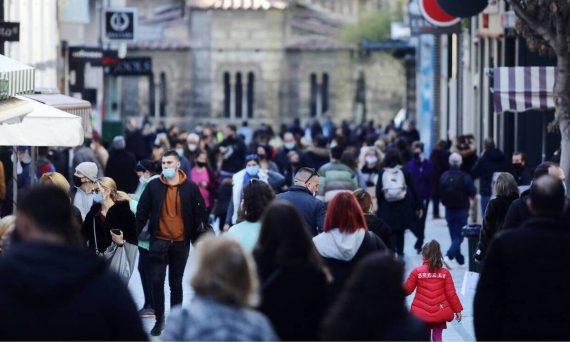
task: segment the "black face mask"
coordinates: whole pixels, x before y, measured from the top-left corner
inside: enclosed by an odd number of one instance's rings
[[[206,163],[204,162],[196,162],[196,164],[200,167],[205,167],[206,165]]]
[[[513,166],[514,169],[517,170],[521,170],[523,167],[524,166],[520,163],[514,163]]]
[[[80,187],[83,183],[81,178],[75,175],[73,175],[73,182],[76,187]]]

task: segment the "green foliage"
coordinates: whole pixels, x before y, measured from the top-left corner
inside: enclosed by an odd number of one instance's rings
[[[345,27],[341,32],[341,39],[350,43],[358,43],[365,38],[373,41],[389,39],[390,37],[390,30],[392,22],[403,20],[403,13],[401,0],[396,1],[391,1],[390,4],[384,5],[380,10],[373,12],[364,14],[360,19],[358,23]]]

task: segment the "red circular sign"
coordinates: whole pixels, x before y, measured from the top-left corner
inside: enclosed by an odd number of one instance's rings
[[[436,26],[445,27],[454,25],[460,21],[460,19],[445,12],[437,2],[437,0],[419,0],[420,7],[422,14],[427,21]]]

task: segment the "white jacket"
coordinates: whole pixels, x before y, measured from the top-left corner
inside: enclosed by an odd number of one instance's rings
[[[240,171],[233,175],[232,180],[233,187],[232,192],[233,212],[231,221],[233,225],[237,222],[239,210],[241,208],[241,204],[243,189],[243,181],[245,176],[246,170],[244,169]],[[268,183],[268,174],[264,171],[260,169],[258,176],[259,176],[259,180]]]

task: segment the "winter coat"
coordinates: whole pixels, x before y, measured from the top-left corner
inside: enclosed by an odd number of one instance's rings
[[[463,209],[469,209],[470,205],[470,199],[476,195],[476,189],[472,179],[467,173],[463,171],[456,167],[452,167],[441,176],[440,183],[440,196],[442,196],[442,202],[444,197],[443,190],[450,181],[452,176],[461,173],[463,176],[463,189],[462,198],[461,202],[455,204],[453,207],[449,206],[449,209],[456,209],[454,210]]]
[[[391,238],[390,238],[392,230],[385,222],[373,214],[366,214],[364,216],[369,230],[376,234],[383,241],[386,246],[391,246]]]
[[[431,182],[432,187],[431,191],[433,195],[439,195],[439,182],[442,175],[445,172],[450,168],[448,159],[449,159],[450,152],[447,150],[433,150],[430,156],[430,160],[433,166],[432,183]]]
[[[162,179],[158,178],[149,182],[140,199],[137,209],[136,220],[137,229],[139,234],[148,222],[148,231],[150,235],[150,242],[155,241],[159,226],[160,217],[167,190],[167,185],[162,182]],[[204,201],[197,186],[187,179],[178,187],[180,200],[180,204],[184,227],[184,237],[187,244],[195,242],[198,237],[197,232],[202,223],[207,221],[207,211],[205,207]]]
[[[187,306],[177,306],[168,316],[161,339],[165,341],[274,341],[278,339],[269,321],[263,314],[250,309],[232,306],[221,303],[212,298],[196,295]]]
[[[331,287],[331,303],[343,288],[345,283],[352,273],[354,268],[360,260],[371,253],[385,251],[387,247],[377,235],[370,231],[361,228],[353,233],[342,233],[337,229],[333,229],[327,232],[324,232],[314,237],[313,241],[318,252],[327,263],[334,278],[334,282]]]
[[[338,192],[347,191],[353,191],[357,189],[359,185],[359,179],[357,174],[352,169],[338,161],[334,160],[324,165],[318,170],[319,174],[319,195],[325,197],[325,202],[329,202]]]
[[[451,274],[447,269],[443,268],[436,271],[430,271],[428,261],[424,261],[423,265],[414,269],[409,276],[404,285],[405,295],[409,295],[415,290],[416,294],[412,303],[411,312],[426,323],[440,323],[453,320],[455,313],[461,312],[463,308],[456,293],[455,286]]]
[[[478,252],[476,255],[478,260],[482,260],[485,256],[489,245],[493,238],[503,227],[504,222],[509,206],[518,198],[497,197],[490,201],[484,215],[483,222],[478,245]]]
[[[570,294],[568,287],[570,276],[567,272],[570,267],[570,235],[569,226],[554,218],[546,217],[536,217],[527,221],[521,228],[502,232],[495,238],[487,254],[486,260],[480,276],[474,302],[474,325],[477,340],[567,340],[570,335],[570,316],[568,309]]]
[[[415,188],[420,199],[425,200],[431,197],[432,182],[434,170],[433,169],[433,165],[430,160],[425,159],[421,161],[417,159],[412,159],[406,164],[406,169],[410,174],[414,183]]]
[[[228,216],[226,222],[231,219],[231,224],[237,223],[243,195],[244,184],[243,183],[246,171],[247,170],[243,169],[232,176],[232,201],[230,206],[228,209]],[[259,176],[259,180],[268,183],[269,175],[264,171],[260,169],[258,176]]]
[[[498,149],[494,148],[484,152],[471,171],[471,174],[474,179],[480,179],[479,193],[483,196],[492,196],[492,186],[493,174],[496,172],[502,172],[507,170],[507,161],[505,155]]]
[[[282,265],[267,265],[262,258],[256,257],[256,261],[261,289],[261,303],[259,310],[268,317],[281,340],[289,341],[294,340],[311,341],[318,340],[319,325],[327,305],[328,284],[324,272],[307,262],[302,264]]]
[[[279,172],[283,174],[283,173],[290,168],[290,164],[288,155],[290,151],[295,151],[300,155],[298,156],[302,157],[302,151],[296,147],[290,150],[284,147],[281,147],[278,151],[278,152],[275,158],[275,162],[279,168]]]
[[[330,161],[330,155],[328,149],[324,148],[312,147],[314,148],[308,148],[305,152],[301,157],[301,165],[305,167],[312,168],[318,170],[324,165]]]
[[[110,229],[120,229],[123,233],[123,237],[127,243],[138,245],[138,237],[135,216],[132,212],[128,201],[117,201],[108,211],[106,216],[103,220],[100,215],[101,208],[101,204],[95,203],[89,212],[86,216],[82,226],[82,235],[87,246],[94,251],[97,244],[98,252],[103,252],[111,245],[112,241],[110,233]]]
[[[113,179],[116,183],[117,189],[129,193],[135,193],[139,180],[135,170],[136,166],[136,160],[133,154],[123,149],[119,150],[112,150],[110,153],[106,168],[105,169],[105,175]]]
[[[531,171],[528,166],[527,167],[526,165],[521,168],[517,169],[513,167],[511,167],[510,173],[512,174],[516,181],[519,186],[529,185],[531,183],[532,179],[532,175]]]
[[[294,206],[303,218],[307,229],[312,236],[318,235],[323,229],[324,221],[326,214],[326,208],[323,202],[313,196],[309,190],[302,186],[294,185],[287,192],[276,195],[276,200],[287,202]]]
[[[393,231],[402,231],[406,229],[414,229],[418,222],[416,211],[422,209],[422,203],[418,196],[410,174],[407,170],[403,169],[407,190],[406,197],[402,200],[395,202],[390,202],[386,201],[383,190],[382,178],[384,171],[383,169],[379,172],[378,183],[376,187],[376,195],[378,203],[378,207],[377,216],[392,228]]]
[[[4,340],[142,340],[149,340],[143,328],[130,292],[116,274],[108,270],[105,260],[84,249],[69,246],[38,243],[14,243],[9,252],[0,259],[0,322],[0,338]]]

